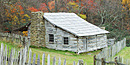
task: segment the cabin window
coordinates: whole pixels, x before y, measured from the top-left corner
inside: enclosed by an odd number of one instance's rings
[[[64,44],[68,44],[67,45],[69,44],[69,40],[68,37],[64,37]]]
[[[50,44],[54,44],[54,35],[53,34],[49,34],[49,42]]]

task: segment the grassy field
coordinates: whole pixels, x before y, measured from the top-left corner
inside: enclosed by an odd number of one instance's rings
[[[93,57],[94,55],[99,53],[100,51],[101,50],[91,52],[83,53],[79,55],[78,55],[73,52],[67,51],[63,51],[55,50],[44,48],[29,48],[32,50],[32,54],[36,54],[36,60],[38,56],[38,55],[42,56],[42,54],[45,53],[46,59],[45,57],[46,61],[47,64],[47,55],[50,54],[50,59],[51,57],[50,62],[51,60],[51,65],[52,65],[53,57],[56,57],[56,65],[58,62],[59,56],[61,59],[61,61],[62,65],[63,65],[63,62],[65,58],[66,60],[67,65],[73,65],[73,61],[75,61],[77,64],[78,60],[82,59],[87,65],[93,65]],[[6,44],[10,49],[11,51],[11,48],[16,48],[17,50],[21,49],[16,45],[11,44],[13,43],[8,43],[1,41],[0,42],[0,43],[4,43],[4,46]],[[41,61],[42,59],[42,57],[41,57],[40,58],[40,62],[43,62]]]
[[[115,55],[118,56],[122,57],[126,59],[130,59],[130,47],[126,47],[124,48],[117,54]]]

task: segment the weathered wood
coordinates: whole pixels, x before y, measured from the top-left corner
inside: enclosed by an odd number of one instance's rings
[[[56,65],[56,58],[54,56],[53,61],[53,65]]]
[[[15,56],[16,60],[15,63],[17,64],[15,65],[19,65],[18,64],[19,52],[20,51],[16,50],[16,58]]]
[[[63,65],[66,65],[66,60],[65,58]]]
[[[20,55],[19,60],[19,65],[22,65],[22,49],[20,49],[20,53],[19,57]]]
[[[7,46],[5,44],[5,50],[4,57],[5,55],[4,60],[4,65],[6,65],[7,59]]]
[[[0,64],[1,65],[2,62],[1,61],[2,60],[1,57],[2,57],[0,52]],[[0,51],[1,53],[1,49]]]
[[[43,52],[42,59],[42,65],[45,65],[45,54]]]
[[[9,50],[9,46],[8,48],[8,65],[10,65],[10,60],[9,57],[10,59]]]
[[[125,42],[122,42],[126,40],[124,39],[122,40],[115,43],[115,44],[110,47],[102,49],[102,51],[98,54],[95,56],[99,58],[99,59],[102,58],[107,58],[112,57],[122,49],[126,46],[122,46],[125,45]]]
[[[40,55],[38,55],[37,64],[38,65],[40,65]]]
[[[32,52],[30,48],[29,55],[28,65],[31,65],[31,62]]]
[[[61,60],[59,56],[59,58],[58,65],[61,65]]]
[[[50,65],[50,55],[48,53],[48,57],[47,60],[48,58],[47,65]]]
[[[13,48],[12,58],[13,64],[12,65],[16,64],[15,63],[15,59],[14,61],[16,55],[15,52],[15,48]]]
[[[10,55],[9,64],[7,65],[13,65],[13,49],[12,47]]]
[[[94,65],[96,65],[96,55],[94,55]]]
[[[25,48],[23,50],[23,65],[25,65],[26,60],[26,56],[27,48],[25,45]]]
[[[35,65],[36,54],[34,54],[33,57],[33,64],[31,65]]]
[[[103,57],[101,63],[102,61],[102,65],[105,65],[105,62],[103,61],[105,61]]]
[[[78,61],[79,65],[83,65],[83,60],[80,60]]]
[[[116,56],[115,59],[115,65],[118,65],[117,58]]]
[[[2,34],[1,38],[4,38],[1,40],[4,40],[8,42],[12,43],[12,42],[16,44],[16,43],[19,44],[23,44],[23,36],[16,34],[6,33],[2,33],[0,32]],[[29,42],[29,40],[26,36],[25,39],[26,41],[24,42]]]
[[[4,47],[2,42],[1,45],[1,54],[0,52],[1,56],[0,58],[2,59],[0,61],[1,65],[3,65],[3,57]]]
[[[74,60],[73,65],[75,65],[75,61]]]
[[[26,44],[25,40],[25,37],[23,37],[23,44],[24,48]]]

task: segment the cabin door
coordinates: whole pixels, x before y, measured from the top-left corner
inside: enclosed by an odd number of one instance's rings
[[[88,50],[87,47],[88,49],[87,45],[88,46],[87,40],[88,41],[86,37],[86,50]]]

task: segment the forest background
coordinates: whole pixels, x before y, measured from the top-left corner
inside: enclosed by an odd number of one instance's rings
[[[43,13],[46,12],[71,12],[75,13],[79,16],[87,21],[100,27],[105,27],[106,29],[106,30],[110,31],[110,34],[108,34],[108,38],[114,38],[117,40],[115,41],[123,39],[125,36],[127,39],[127,46],[130,46],[130,0],[0,0],[0,32],[11,32],[12,30],[20,27],[27,24],[27,23],[31,22],[31,16],[32,16],[31,12],[33,12],[42,11]],[[25,37],[26,35],[27,37],[27,31],[23,31]]]

